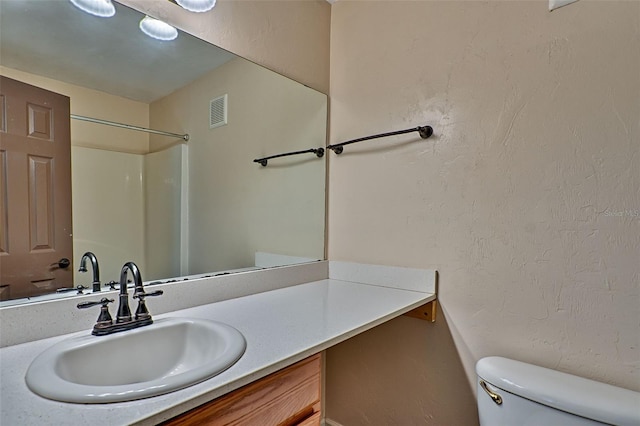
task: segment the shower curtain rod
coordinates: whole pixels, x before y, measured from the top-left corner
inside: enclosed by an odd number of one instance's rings
[[[74,114],[70,114],[72,119],[106,125],[132,130],[139,131],[166,136],[177,137],[185,141],[189,140],[189,134],[179,134],[151,129],[142,127],[99,119]]]

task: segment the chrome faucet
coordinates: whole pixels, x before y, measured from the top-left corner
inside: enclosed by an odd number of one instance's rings
[[[86,262],[87,258],[91,262],[93,278],[92,286],[93,288],[93,292],[101,292],[101,286],[100,282],[98,261],[96,256],[91,252],[87,252],[83,254],[80,263],[79,272],[87,272],[86,266]]]
[[[102,306],[100,315],[97,322],[94,326],[92,333],[94,335],[105,335],[153,324],[153,320],[146,306],[145,298],[151,296],[158,296],[163,294],[163,290],[159,290],[149,293],[145,293],[141,275],[139,269],[135,263],[128,262],[123,265],[120,275],[119,304],[115,323],[114,324],[108,312],[108,303],[114,302],[105,298],[98,302],[86,302],[78,304],[77,307],[81,309],[98,305]],[[129,297],[127,287],[127,272],[131,272],[135,288],[133,297],[139,300],[135,315],[132,317],[131,311],[129,305]]]

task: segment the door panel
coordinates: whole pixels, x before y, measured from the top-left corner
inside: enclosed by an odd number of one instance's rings
[[[6,132],[6,112],[5,114],[6,109],[5,104],[6,104],[5,99],[6,99],[4,95],[0,93],[0,132]]]
[[[70,268],[62,269],[56,265],[62,257],[72,261],[71,193],[70,142],[70,102],[68,97],[0,76],[0,102],[3,106],[3,128],[0,132],[1,168],[0,198],[0,217],[2,228],[0,239],[0,285],[6,286],[0,297],[6,298],[7,292],[10,298],[26,297],[51,292],[58,288],[72,286],[72,272]]]
[[[51,124],[52,118],[51,109],[44,106],[27,103],[28,119],[28,136],[42,139],[50,141],[53,141],[53,136],[51,132]]]
[[[52,158],[33,156],[28,156],[29,168],[29,213],[30,249],[32,253],[39,250],[51,250],[55,248],[54,235],[55,230],[53,212],[53,177]]]
[[[1,150],[0,153],[0,224],[1,222],[0,231],[0,256],[6,255],[8,251],[8,234],[7,207],[8,209],[7,200],[7,179],[6,175],[7,165],[7,154],[5,150]]]

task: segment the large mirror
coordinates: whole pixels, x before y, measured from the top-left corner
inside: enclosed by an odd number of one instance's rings
[[[105,19],[83,13],[67,0],[0,0],[0,75],[70,97],[73,243],[73,282],[53,278],[42,291],[61,296],[60,288],[73,288],[82,285],[91,288],[92,272],[77,273],[83,253],[92,252],[97,256],[102,284],[117,279],[125,261],[136,261],[146,282],[165,281],[324,259],[325,159],[312,154],[273,159],[264,167],[252,161],[263,156],[326,146],[327,96],[183,32],[173,41],[159,41],[146,36],[138,27],[145,15],[115,2],[116,15]],[[82,116],[189,136],[188,142],[179,138],[82,120]],[[13,299],[10,285],[3,284],[2,299]],[[22,297],[13,304],[43,297]]]

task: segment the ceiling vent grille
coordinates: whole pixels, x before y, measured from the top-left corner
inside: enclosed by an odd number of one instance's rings
[[[227,124],[227,99],[228,95],[226,94],[210,101],[210,109],[209,113],[210,121],[210,129],[225,125]]]

